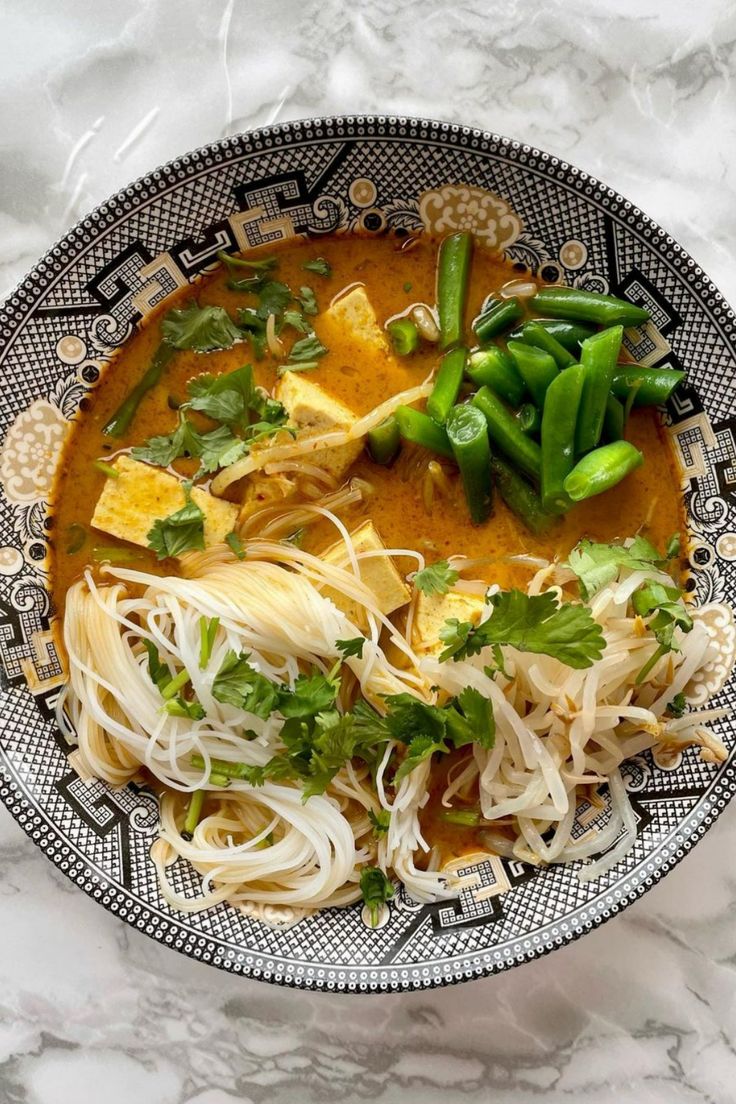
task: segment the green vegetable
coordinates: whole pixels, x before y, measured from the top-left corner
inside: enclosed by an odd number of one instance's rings
[[[372,810],[368,810],[368,817],[373,827],[374,835],[377,837],[384,835],[388,832],[390,825],[390,820],[391,816],[389,810],[381,808],[377,813]]]
[[[632,471],[643,463],[643,454],[628,442],[622,440],[605,445],[592,451],[580,459],[564,481],[564,489],[573,501],[577,502],[607,491],[621,481]]]
[[[496,346],[490,347],[470,353],[466,369],[467,376],[478,386],[487,386],[496,394],[513,406],[519,406],[525,394],[524,382],[518,372],[510,355]]]
[[[201,616],[199,621],[200,639],[199,665],[200,669],[205,669],[210,659],[220,621],[219,616],[214,616],[209,619]]]
[[[225,541],[238,560],[243,560],[246,556],[245,548],[239,536],[234,530],[225,535]]]
[[[102,432],[107,436],[118,438],[123,437],[129,428],[145,395],[159,383],[165,369],[174,355],[175,350],[172,345],[163,340],[154,353],[150,366],[139,381],[131,390],[118,408],[104,426]]]
[[[145,446],[136,446],[130,451],[134,459],[166,468],[179,456],[199,457],[201,461],[197,476],[201,474],[211,472],[234,463],[247,452],[247,443],[234,435],[228,427],[223,426],[204,434],[200,434],[181,411],[177,428],[172,434],[157,436],[149,439]]]
[[[402,285],[404,293],[408,293],[412,290],[413,284],[409,281],[405,281],[403,285]]]
[[[310,675],[300,674],[291,688],[279,688],[278,708],[284,717],[303,719],[315,716],[333,708],[340,685],[340,679],[337,673],[338,664],[333,675],[325,675],[317,671]]]
[[[455,569],[451,568],[447,560],[440,560],[426,567],[415,574],[413,582],[417,589],[428,595],[445,594],[452,588],[459,578],[459,574]]]
[[[515,417],[522,431],[527,435],[536,436],[541,432],[542,418],[542,411],[532,403],[523,403],[515,413]]]
[[[587,322],[607,326],[619,324],[626,326],[636,326],[646,321],[651,317],[647,310],[622,299],[573,287],[553,286],[542,288],[530,301],[530,305],[533,310],[540,314],[568,320]]]
[[[679,533],[673,533],[668,540],[665,551],[665,556],[667,560],[678,558],[681,554],[681,539]]]
[[[447,420],[447,433],[461,476],[471,519],[474,524],[480,524],[490,516],[492,504],[491,456],[488,435],[488,426],[484,414],[475,406],[466,404],[453,407]]]
[[[363,649],[365,644],[365,639],[363,636],[344,640],[336,639],[335,644],[337,649],[342,653],[344,660],[351,656],[362,658]]]
[[[487,599],[493,608],[492,617],[477,626],[453,618],[446,621],[439,638],[447,645],[438,658],[443,662],[451,658],[455,661],[480,653],[483,648],[494,645],[509,645],[521,651],[548,655],[573,668],[585,669],[601,657],[605,643],[600,626],[593,618],[588,607],[571,603],[559,605],[556,594],[551,590],[531,597],[518,590],[496,592]]]
[[[160,656],[154,643],[144,638],[143,643],[148,659],[147,663],[149,676],[161,694],[171,680],[172,676],[168,665],[162,662]]]
[[[395,410],[394,415],[400,434],[403,439],[446,457],[452,459],[453,452],[445,429],[425,414],[406,406],[400,406]]]
[[[503,500],[509,508],[532,533],[539,534],[545,532],[555,521],[555,517],[544,510],[541,499],[523,477],[516,472],[513,467],[501,458],[494,456],[491,461],[491,468],[497,490]]]
[[[477,826],[481,821],[481,814],[479,809],[450,809],[441,813],[441,820],[446,823],[460,826],[473,827]]]
[[[440,335],[440,346],[443,350],[461,342],[463,335],[464,316],[473,245],[472,235],[466,231],[444,238],[440,244],[438,256],[437,295]]]
[[[401,436],[396,418],[392,415],[367,432],[368,449],[372,458],[376,463],[386,466],[390,465],[400,450],[401,444]]]
[[[578,578],[582,598],[587,601],[603,587],[614,580],[622,567],[632,571],[663,570],[666,566],[666,561],[652,544],[642,536],[638,536],[627,546],[616,543],[608,544],[582,540],[570,553],[567,565]]]
[[[120,476],[120,472],[115,467],[103,460],[99,459],[93,461],[93,467],[108,478],[118,479]]]
[[[623,337],[623,327],[619,325],[608,328],[585,340],[581,347],[580,365],[583,372],[583,382],[575,438],[575,449],[577,456],[587,452],[598,446],[603,427],[612,379]]]
[[[525,324],[521,329],[521,340],[525,343],[540,349],[552,357],[559,369],[564,369],[576,363],[576,358],[554,335],[550,330],[537,321],[532,321]]]
[[[173,348],[181,350],[187,349],[202,352],[230,348],[233,344],[242,339],[242,333],[223,307],[210,305],[199,307],[195,301],[184,307],[171,309],[164,317],[161,326],[164,341]]]
[[[178,696],[166,701],[163,708],[167,714],[193,720],[201,720],[206,716],[206,712],[199,702],[195,701],[188,701],[180,696]]]
[[[196,376],[188,381],[187,388],[189,399],[188,406],[218,421],[240,427],[247,426],[249,422],[249,413],[255,400],[256,392],[252,366],[248,364],[229,372],[216,375],[205,373]]]
[[[92,558],[97,562],[123,563],[130,562],[138,558],[140,554],[139,550],[131,548],[114,545],[95,545],[92,550]]]
[[[74,523],[67,528],[67,544],[65,549],[66,555],[73,555],[81,551],[86,542],[88,534],[86,528],[82,525],[78,523]]]
[[[544,509],[551,513],[563,513],[571,506],[570,500],[565,491],[565,481],[573,468],[575,460],[575,436],[584,378],[583,366],[573,366],[560,373],[549,386],[544,403],[541,433],[541,498]]]
[[[176,557],[189,550],[204,550],[204,512],[191,500],[192,481],[185,481],[182,485],[185,500],[185,504],[182,508],[166,518],[157,520],[147,535],[148,547],[155,551],[159,560],[169,557]]]
[[[399,356],[407,356],[415,352],[419,346],[419,331],[413,320],[405,317],[391,321],[387,324],[386,329],[394,351]]]
[[[693,629],[693,621],[682,600],[682,593],[677,586],[667,586],[655,581],[647,581],[632,595],[632,604],[636,613],[643,617],[651,617],[647,627],[654,635],[658,643],[658,648],[638,673],[636,682],[641,683],[649,673],[661,657],[671,651],[679,649],[674,640],[674,631],[678,626],[685,634]]]
[[[378,924],[381,906],[394,896],[394,888],[382,870],[377,867],[367,866],[362,869],[360,879],[360,887],[363,901],[369,912],[371,927],[375,928]]]
[[[324,277],[329,277],[332,272],[331,264],[322,257],[306,262],[301,266],[304,270],[312,272]]]
[[[687,706],[687,702],[683,692],[678,692],[667,705],[667,712],[671,717],[676,718],[683,716]]]
[[[186,669],[182,669],[177,675],[173,676],[170,680],[161,690],[161,694],[165,701],[174,698],[191,680],[189,673]]]
[[[257,272],[267,272],[277,267],[278,262],[276,257],[270,257],[255,260],[231,255],[223,251],[217,253],[218,258],[230,271],[243,268]]]
[[[518,298],[514,297],[506,300],[492,300],[483,312],[475,321],[473,325],[474,331],[480,344],[485,344],[513,326],[523,317],[524,311]]]
[[[457,346],[445,353],[442,358],[432,391],[427,400],[427,412],[434,421],[441,425],[445,424],[452,409],[457,400],[463,378],[466,358],[466,349],[461,346]]]
[[[610,392],[606,399],[606,404],[603,422],[603,436],[608,443],[623,439],[625,430],[625,416],[623,404]]]
[[[523,432],[514,416],[488,387],[482,387],[473,398],[472,403],[480,409],[486,418],[492,443],[502,452],[525,474],[538,482],[541,472],[541,453],[540,446]]]
[[[305,314],[312,316],[319,314],[319,310],[315,294],[312,288],[303,285],[300,289],[300,293],[297,297]]]
[[[294,310],[285,310],[283,316],[283,324],[288,325],[295,329],[302,334],[309,334],[312,330],[311,325],[300,311]]]
[[[592,327],[559,320],[552,320],[540,319],[535,321],[535,324],[545,329],[556,341],[570,352],[577,358],[582,341],[596,332]],[[510,338],[522,340],[524,328],[523,326],[510,333]]]
[[[685,377],[685,373],[674,369],[641,367],[637,365],[618,365],[613,373],[611,387],[614,396],[624,402],[633,391],[633,405],[637,407],[644,406],[665,404],[675,389]]]
[[[508,349],[513,359],[515,366],[534,402],[540,409],[543,407],[546,393],[549,386],[560,372],[552,356],[540,349],[518,341],[508,341]]]
[[[312,333],[296,341],[289,352],[288,360],[289,364],[297,364],[316,360],[322,357],[328,352],[327,348],[323,345],[315,333]]]
[[[191,795],[182,831],[182,838],[187,841],[191,841],[195,830],[200,820],[204,802],[205,791],[200,789],[194,791]]]
[[[238,654],[229,649],[213,682],[212,689],[213,697],[220,702],[233,705],[266,720],[276,708],[279,700],[279,687],[255,670],[249,663],[249,655],[245,653]]]

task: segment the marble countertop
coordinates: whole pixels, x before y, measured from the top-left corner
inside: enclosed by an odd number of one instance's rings
[[[736,10],[728,0],[702,0],[696,5],[648,0],[530,0],[524,5],[495,0],[343,3],[338,0],[130,0],[124,7],[116,0],[4,0],[0,102],[0,298],[8,292],[49,244],[108,194],[162,161],[214,138],[277,120],[354,111],[417,114],[471,123],[536,144],[597,175],[641,206],[685,246],[732,302],[736,302]],[[584,1100],[590,1104],[720,1104],[733,1099],[736,1080],[736,872],[736,809],[730,809],[698,848],[659,886],[618,918],[563,951],[496,978],[431,993],[363,999],[284,991],[222,974],[168,951],[124,925],[79,892],[39,853],[5,811],[0,812],[0,1100],[32,1103],[193,1104],[384,1101],[428,1104],[462,1099],[508,1104]]]

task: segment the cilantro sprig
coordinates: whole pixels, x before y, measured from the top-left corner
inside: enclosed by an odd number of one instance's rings
[[[360,886],[363,901],[369,912],[371,926],[375,928],[378,922],[381,906],[394,896],[394,887],[381,869],[377,867],[367,866],[361,871]]]
[[[428,596],[445,594],[452,588],[459,578],[459,574],[455,569],[451,568],[447,560],[440,560],[417,572],[414,577],[414,586]]]
[[[191,498],[192,481],[183,481],[182,486],[185,502],[182,508],[165,518],[156,520],[147,535],[148,547],[155,551],[159,560],[180,555],[187,550],[204,550],[204,512]]]

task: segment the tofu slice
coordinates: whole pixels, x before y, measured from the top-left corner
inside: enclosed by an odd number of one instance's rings
[[[429,595],[419,592],[414,617],[412,633],[412,646],[417,653],[423,655],[437,655],[445,647],[438,634],[447,619],[456,618],[460,621],[469,621],[477,625],[484,607],[484,599],[480,596],[451,591],[446,594],[437,594]]]
[[[174,475],[121,454],[112,465],[119,474],[117,478],[107,477],[91,521],[94,527],[115,537],[147,548],[147,535],[156,520],[165,518],[183,507],[185,501],[181,483]],[[233,528],[237,518],[238,506],[218,498],[195,486],[192,490],[192,500],[204,512],[204,538],[207,546],[221,542]]]
[[[326,311],[320,316],[320,331],[327,336],[326,331],[334,330],[343,334],[347,332],[356,344],[361,344],[374,353],[378,351],[389,354],[390,349],[386,334],[379,324],[374,310],[364,288],[359,286],[340,298]]]
[[[353,411],[342,402],[328,395],[320,385],[306,378],[301,373],[285,372],[275,390],[275,396],[287,410],[290,422],[298,426],[303,435],[312,435],[332,429],[348,429],[358,420]],[[331,473],[337,480],[341,479],[363,449],[362,439],[334,448],[321,449],[308,455],[308,461]]]
[[[377,556],[359,560],[360,571],[362,580],[376,596],[378,608],[387,616],[408,602],[411,596],[410,591],[390,557]],[[356,552],[377,551],[385,549],[385,545],[372,522],[368,519],[350,534]],[[352,621],[362,627],[365,622],[361,607],[340,593],[326,587],[324,592]],[[345,543],[341,540],[332,545],[320,555],[323,560],[340,567],[348,567],[349,559]]]

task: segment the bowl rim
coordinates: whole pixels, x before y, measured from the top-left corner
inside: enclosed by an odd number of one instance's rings
[[[343,138],[418,142],[489,153],[494,145],[508,160],[511,156],[525,172],[534,168],[525,162],[530,157],[591,188],[588,201],[607,199],[623,206],[628,216],[640,220],[651,247],[661,245],[674,255],[668,262],[682,276],[686,273],[693,294],[707,293],[717,300],[722,314],[716,320],[708,303],[701,303],[713,325],[732,338],[736,333],[736,315],[711,279],[684,248],[646,213],[615,190],[568,161],[529,144],[483,129],[415,115],[359,113],[298,118],[240,132],[209,142],[159,165],[112,194],[58,237],[0,304],[0,381],[5,355],[38,303],[31,291],[45,293],[100,235],[111,228],[110,215],[125,221],[132,212],[156,201],[176,184],[176,175],[182,167],[224,152],[223,165],[242,156],[301,143],[307,138],[339,140],[341,127],[348,131]],[[108,902],[85,886],[84,862],[62,864],[54,854],[56,841],[39,830],[45,822],[63,840],[62,830],[31,801],[30,793],[10,769],[0,738],[0,799],[18,824],[64,875],[106,910],[161,945],[226,972],[298,990],[368,995],[429,990],[487,977],[540,958],[579,939],[637,901],[688,854],[725,809],[736,789],[736,757],[733,753],[707,791],[711,805],[681,839],[673,842],[671,833],[656,846],[659,853],[672,843],[675,849],[606,909],[593,909],[591,917],[561,931],[558,939],[535,943],[526,937],[508,940],[531,943],[519,956],[493,959],[489,951],[477,952],[483,961],[470,970],[459,963],[455,972],[411,977],[409,964],[399,980],[382,980],[369,976],[355,984],[322,976],[304,977],[285,969],[262,972],[259,967],[240,962],[234,965],[211,952],[197,953],[197,942],[207,943],[205,932],[179,946],[162,936],[161,930],[145,931],[136,921],[156,911],[150,903],[141,904],[137,914],[118,915],[114,895],[130,896],[128,891],[108,882],[114,896]],[[332,974],[378,975],[380,966],[333,967]],[[5,697],[17,689],[44,724],[27,686],[5,687],[0,679],[0,693]],[[0,716],[0,736],[13,723],[10,715]],[[145,205],[135,202],[139,191],[145,190]],[[280,962],[279,955],[263,953],[270,962]],[[463,957],[455,954],[442,960],[448,964]],[[202,173],[213,172],[214,165],[202,165]],[[84,242],[85,231],[94,230],[91,241]],[[197,174],[188,172],[180,181],[195,179]],[[401,129],[394,135],[386,131],[391,125]],[[175,930],[178,919],[166,917]],[[680,820],[676,832],[687,830]],[[134,201],[126,212],[123,204]],[[593,898],[589,910],[600,898]]]

